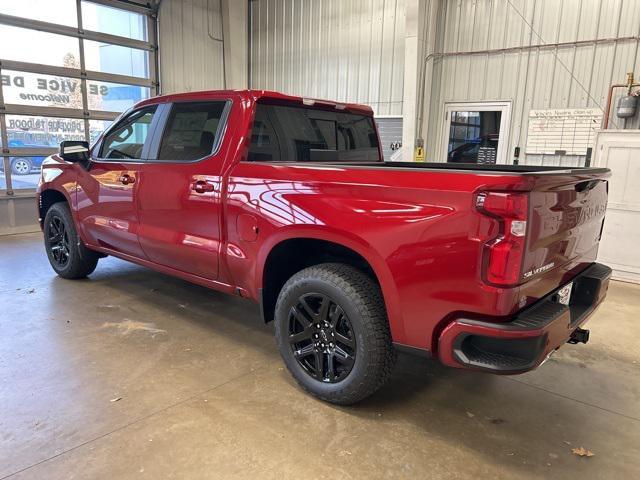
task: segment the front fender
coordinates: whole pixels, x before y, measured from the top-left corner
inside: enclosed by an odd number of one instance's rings
[[[36,193],[38,216],[41,217],[40,224],[45,219],[41,212],[43,195],[46,196],[46,192],[56,192],[64,197],[69,206],[76,225],[78,225],[76,195],[77,175],[74,169],[74,164],[67,163],[59,159],[58,155],[52,155],[43,161],[39,183],[36,189]]]

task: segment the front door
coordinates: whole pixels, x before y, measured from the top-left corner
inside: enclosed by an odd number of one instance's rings
[[[136,206],[139,175],[148,146],[148,136],[157,106],[149,106],[135,111],[125,117],[108,131],[102,141],[94,147],[87,169],[79,169],[77,197],[79,223],[85,238],[90,244],[104,247],[123,254],[144,258],[144,254],[138,240],[138,219]]]
[[[208,279],[217,279],[221,236],[220,232],[221,210],[220,198],[222,169],[224,154],[219,147],[221,143],[221,134],[229,104],[226,100],[213,100],[204,102],[185,102],[173,104],[167,118],[164,128],[159,128],[150,148],[150,159],[142,168],[138,187],[140,224],[139,237],[142,248],[149,259],[156,263]]]
[[[450,103],[445,105],[443,144],[443,161],[454,163],[499,164],[507,164],[507,147],[508,143],[510,102],[470,102],[468,103]]]

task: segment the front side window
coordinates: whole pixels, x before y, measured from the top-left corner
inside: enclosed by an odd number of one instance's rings
[[[140,109],[132,113],[124,119],[112,130],[105,136],[101,152],[101,158],[116,159],[140,159],[142,156],[142,151],[148,135],[150,126],[156,107],[155,105]]]
[[[212,154],[220,128],[222,116],[225,109],[226,101],[214,101],[210,102],[191,102],[174,104],[165,129],[158,156],[158,160],[177,161],[190,161],[197,160]]]
[[[372,117],[363,115],[304,107],[263,104],[257,103],[248,158],[251,161],[299,162],[336,161],[380,161],[377,134]]]

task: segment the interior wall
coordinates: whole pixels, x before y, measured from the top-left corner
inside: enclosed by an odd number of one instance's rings
[[[425,143],[427,161],[440,161],[443,138],[444,104],[448,102],[499,100],[512,101],[508,161],[512,161],[514,148],[519,145],[524,155],[526,143],[529,110],[533,109],[605,107],[608,86],[613,83],[625,83],[626,72],[633,71],[640,77],[640,54],[637,40],[622,40],[617,42],[556,48],[534,48],[521,51],[440,57],[431,56],[433,75],[426,90],[424,114],[427,118],[422,133]],[[608,38],[618,38],[640,35],[640,11],[637,0],[489,0],[442,1],[437,26],[437,39],[434,49],[425,53],[452,53]],[[525,156],[523,163],[536,163],[552,165],[579,165],[585,157]],[[639,128],[640,116],[626,123],[612,116],[611,128]]]
[[[377,115],[402,115],[404,54],[405,0],[373,0],[365,2],[360,0],[251,0],[250,5],[250,54],[249,81],[251,88],[267,89],[298,95],[371,105]]]
[[[160,6],[158,21],[160,79],[160,89],[163,94],[169,93],[219,89],[225,88],[225,80],[222,14],[221,0],[164,0]]]

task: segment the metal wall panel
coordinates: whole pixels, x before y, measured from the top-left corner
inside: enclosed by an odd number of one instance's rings
[[[508,100],[512,102],[509,160],[515,146],[525,147],[530,109],[605,107],[608,86],[613,83],[623,83],[629,70],[640,76],[640,55],[637,41],[621,41],[616,43],[524,50],[515,52],[449,56],[435,59],[433,88],[425,100],[430,121],[425,137],[427,160],[441,160],[441,146],[443,142],[444,104],[448,102],[494,100]],[[438,52],[481,51],[491,49],[640,35],[640,1],[632,0],[459,0],[442,2]],[[577,165],[584,161],[582,157],[528,156],[525,162],[564,165]],[[640,115],[627,122],[612,116],[612,128],[640,128]]]
[[[220,0],[168,0],[162,2],[159,13],[159,41],[160,87],[162,94],[178,92],[219,89],[224,88],[224,73],[222,31],[222,22]]]
[[[275,90],[290,94],[367,104],[379,115],[398,115],[402,113],[404,57],[404,31],[405,19],[404,0],[251,0],[250,8],[250,87]]]

